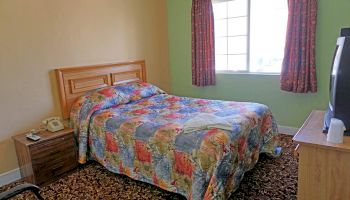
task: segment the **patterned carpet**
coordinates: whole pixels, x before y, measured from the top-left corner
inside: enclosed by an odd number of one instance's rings
[[[67,176],[49,185],[42,188],[41,194],[46,199],[60,199],[64,200],[69,199],[132,199],[136,200],[141,199],[171,199],[176,200],[181,199],[185,199],[183,196],[168,192],[148,184],[136,181],[124,176],[111,173],[96,163],[91,163],[81,168],[77,169]],[[269,158],[265,155],[261,155],[259,161],[254,169],[246,173],[239,189],[231,196],[230,200],[253,199],[296,199],[297,181],[297,160],[293,156],[293,152],[294,146],[291,140],[291,136],[281,135],[281,143],[283,147],[283,155],[276,159]],[[15,199],[36,199],[31,193],[24,193],[15,197]],[[4,191],[23,182],[21,180],[17,182],[1,187],[0,192]]]

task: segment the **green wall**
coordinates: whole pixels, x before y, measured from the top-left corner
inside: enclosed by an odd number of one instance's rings
[[[239,101],[252,101],[266,104],[270,107],[280,125],[295,127],[300,127],[312,109],[325,109],[328,102],[328,88],[330,67],[336,40],[341,27],[350,27],[350,0],[319,0],[316,53],[318,84],[318,92],[315,94],[297,94],[284,92],[279,89],[279,75],[273,75],[233,74],[217,74],[217,85],[203,88],[192,86],[191,81],[191,0],[167,0],[168,12],[168,20],[170,65],[172,93],[177,95],[215,99],[219,99]]]

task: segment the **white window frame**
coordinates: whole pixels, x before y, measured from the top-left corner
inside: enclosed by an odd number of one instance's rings
[[[250,28],[251,22],[251,0],[247,0],[247,15],[245,16],[232,17],[222,18],[225,19],[228,26],[228,19],[243,17],[247,17],[247,35],[242,35],[228,36],[228,27],[227,30],[227,35],[221,37],[233,37],[246,36],[247,38],[246,54],[216,54],[215,52],[215,56],[218,55],[226,55],[227,57],[227,65],[228,63],[228,56],[231,55],[246,55],[246,70],[236,70],[238,71],[232,70],[215,70],[215,73],[220,74],[242,74],[271,75],[280,75],[280,72],[251,72],[250,69],[251,68],[250,63],[250,53],[251,55],[250,46],[251,31],[250,33],[251,26]],[[231,0],[212,0],[213,5],[215,3],[233,1]],[[227,5],[227,14],[229,9]],[[215,25],[215,18],[214,20],[214,27]],[[227,43],[227,49],[228,47],[228,41]],[[217,38],[215,35],[215,39]]]

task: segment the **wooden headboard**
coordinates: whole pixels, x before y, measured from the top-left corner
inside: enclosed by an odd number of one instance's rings
[[[89,91],[101,88],[115,85],[127,82],[138,81],[146,81],[145,60],[138,61],[119,63],[105,64],[88,66],[74,67],[55,69],[59,90],[60,99],[62,114],[64,119],[69,118],[71,107],[75,100],[80,96]]]

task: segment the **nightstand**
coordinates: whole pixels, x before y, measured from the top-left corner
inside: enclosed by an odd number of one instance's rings
[[[78,166],[77,157],[77,149],[73,129],[66,128],[63,130],[53,133],[46,131],[41,131],[38,135],[42,138],[38,141],[32,141],[26,138],[24,134],[13,137],[16,149],[17,156],[22,178],[26,181],[38,185],[44,185],[61,177],[62,175]]]

